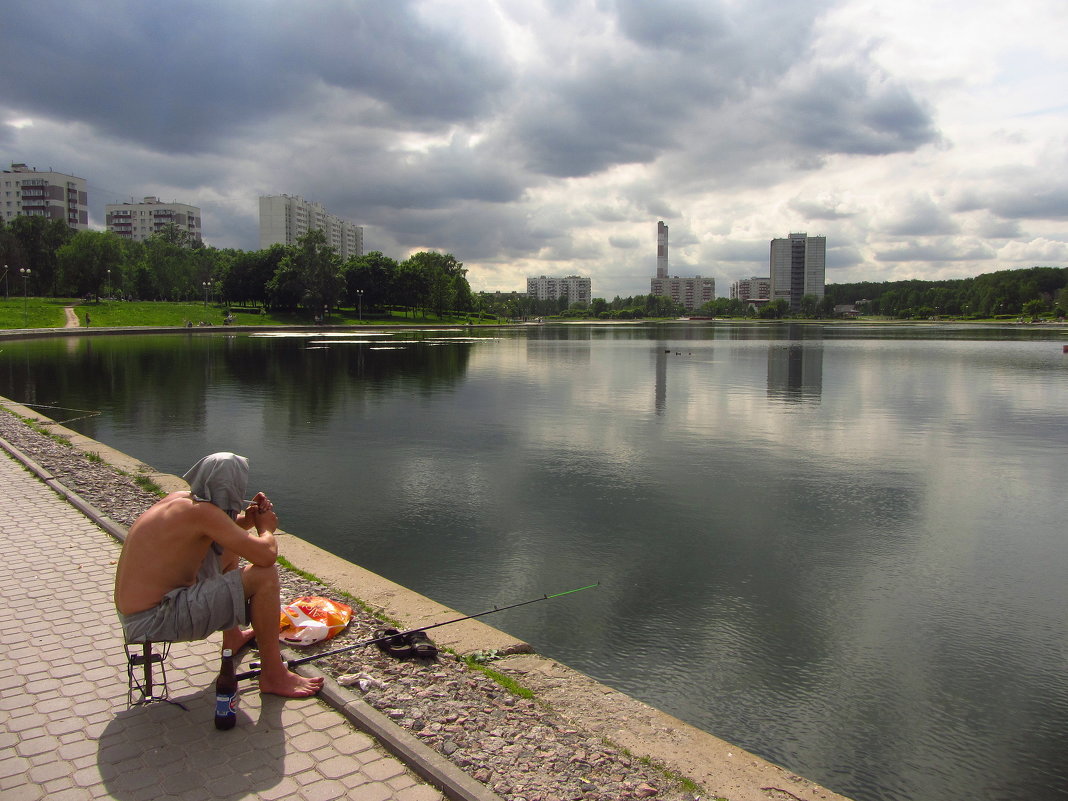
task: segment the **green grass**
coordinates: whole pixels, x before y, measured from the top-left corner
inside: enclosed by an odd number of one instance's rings
[[[0,329],[42,328],[63,327],[66,323],[64,306],[71,305],[72,301],[61,299],[39,298],[31,297],[24,299],[20,297],[11,296],[10,298],[0,298]]]
[[[216,304],[133,301],[99,301],[86,303],[78,299],[26,298],[0,298],[0,329],[64,328],[68,322],[63,307],[73,305],[80,327],[84,327],[86,312],[90,317],[90,327],[181,327],[191,323],[196,328],[203,322],[215,326],[224,326],[226,307]],[[497,323],[495,319],[480,320],[477,316],[462,314],[437,316],[433,314],[421,315],[394,311],[378,314],[365,313],[361,316],[357,310],[343,308],[332,311],[326,319],[326,325],[390,325],[435,324],[456,325]],[[234,308],[231,327],[252,326],[301,326],[314,324],[313,316],[305,312],[261,311]]]

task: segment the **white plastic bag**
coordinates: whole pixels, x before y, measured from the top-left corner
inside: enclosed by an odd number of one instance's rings
[[[311,645],[327,639],[330,628],[326,622],[315,619],[308,615],[295,604],[281,606],[281,611],[289,620],[291,624],[280,633],[280,640],[290,645],[301,646]]]

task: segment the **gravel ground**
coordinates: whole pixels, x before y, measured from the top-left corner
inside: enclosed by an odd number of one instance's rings
[[[691,801],[695,798],[673,779],[628,753],[584,732],[541,702],[514,695],[486,674],[443,652],[434,660],[397,660],[370,646],[317,661],[318,668],[349,685],[351,690],[508,801],[550,801],[646,798]],[[0,413],[0,436],[54,474],[60,482],[113,519],[128,526],[158,497],[140,488],[133,479],[41,433],[5,411]],[[306,649],[309,654],[368,639],[387,624],[356,608],[350,627],[327,645]],[[344,600],[337,591],[282,569],[283,602],[306,594]]]

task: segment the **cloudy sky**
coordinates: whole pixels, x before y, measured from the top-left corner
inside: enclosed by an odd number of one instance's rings
[[[1068,9],[1063,0],[943,0],[749,0],[243,0],[146,3],[135,0],[36,0],[7,4],[0,25],[0,157],[87,178],[93,227],[103,228],[103,205],[152,195],[201,206],[206,242],[217,247],[258,248],[258,195],[295,193],[365,227],[365,247],[401,259],[421,248],[449,251],[466,264],[474,290],[525,290],[526,275],[590,275],[595,296],[644,294],[655,271],[657,220],[671,226],[671,274],[714,276],[721,296],[737,278],[768,273],[769,239],[799,230],[828,236],[828,283],[970,276],[999,269],[1068,264]]]

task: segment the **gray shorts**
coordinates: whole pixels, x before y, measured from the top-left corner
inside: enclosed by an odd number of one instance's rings
[[[212,633],[248,624],[248,612],[242,581],[242,572],[238,569],[225,573],[220,572],[218,555],[210,548],[195,582],[192,586],[178,588],[166,594],[157,606],[129,615],[118,614],[127,642],[170,641],[193,641],[207,638]]]

